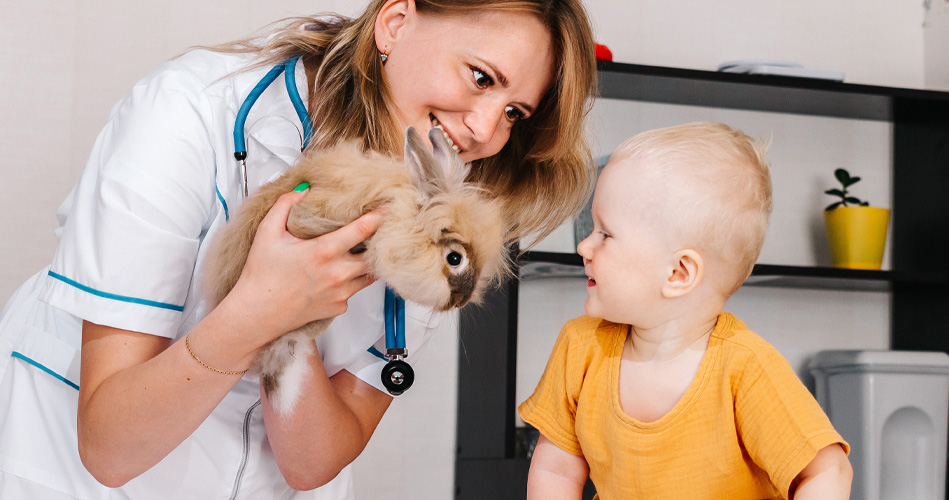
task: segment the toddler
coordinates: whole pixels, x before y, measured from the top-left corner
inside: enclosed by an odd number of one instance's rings
[[[696,123],[644,132],[626,141],[615,152],[599,178],[592,205],[594,230],[578,247],[588,277],[585,316],[569,321],[562,330],[534,395],[519,407],[520,416],[542,433],[532,456],[528,482],[529,500],[578,499],[589,475],[601,499],[644,500],[687,499],[753,500],[777,498],[847,500],[853,473],[847,457],[848,446],[779,352],[722,308],[749,275],[763,244],[772,203],[770,176],[763,147],[741,132],[718,123]]]

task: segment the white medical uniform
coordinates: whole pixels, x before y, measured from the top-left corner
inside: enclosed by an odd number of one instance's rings
[[[246,375],[199,428],[160,463],[119,489],[100,486],[80,464],[77,448],[76,421],[82,320],[180,340],[209,312],[201,294],[201,266],[209,242],[241,202],[241,187],[232,134],[238,108],[269,67],[239,72],[251,62],[250,56],[194,51],[168,63],[136,85],[129,96],[117,105],[96,143],[79,182],[59,210],[58,248],[50,267],[34,276],[15,293],[0,317],[0,496],[3,500],[65,498],[98,499],[352,499],[350,466],[326,486],[308,493],[291,490],[277,469],[264,429],[256,377]],[[366,351],[371,345],[383,352],[383,284],[378,282],[351,297],[348,308],[317,341],[329,376],[345,369],[380,390],[383,360]],[[300,154],[302,129],[281,75],[261,96],[246,119],[248,170],[252,190],[286,170]],[[406,342],[412,359],[436,327],[442,315],[412,303],[406,303]],[[304,66],[298,62],[295,74],[300,96],[307,96]]]

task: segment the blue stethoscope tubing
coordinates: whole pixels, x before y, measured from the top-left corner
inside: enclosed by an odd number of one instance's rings
[[[235,147],[234,155],[240,165],[241,179],[244,197],[248,196],[248,185],[246,169],[246,158],[247,154],[244,134],[246,119],[251,109],[259,97],[280,74],[284,73],[287,90],[291,101],[304,129],[303,150],[307,147],[312,136],[313,128],[307,109],[300,96],[295,81],[295,66],[300,56],[296,56],[287,60],[285,63],[276,65],[258,82],[245,99],[237,112],[233,134]]]
[[[250,110],[264,91],[283,73],[289,97],[304,129],[303,149],[307,148],[313,133],[313,126],[305,105],[300,97],[295,80],[295,68],[300,56],[295,56],[280,64],[275,65],[255,86],[241,104],[236,116],[233,134],[235,148],[234,157],[239,163],[242,187],[244,197],[248,197],[248,185],[246,165],[245,123]],[[382,357],[388,360],[382,372],[382,382],[391,395],[399,395],[411,387],[414,380],[414,372],[409,364],[404,360],[408,354],[405,342],[405,302],[388,285],[385,289],[384,310],[384,322],[386,353]],[[375,348],[370,348],[370,352],[379,355]]]

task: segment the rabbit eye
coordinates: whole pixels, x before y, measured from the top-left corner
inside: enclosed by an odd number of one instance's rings
[[[446,261],[450,266],[455,267],[461,264],[463,259],[462,255],[457,252],[453,251],[448,253],[446,257]]]

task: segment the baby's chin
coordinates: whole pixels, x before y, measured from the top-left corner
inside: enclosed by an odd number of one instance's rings
[[[603,318],[602,314],[603,314],[595,300],[588,296],[584,304],[584,308],[586,315],[593,317],[599,318]]]
[[[620,314],[614,314],[610,311],[605,309],[596,301],[588,296],[584,305],[584,309],[587,316],[602,319],[612,323],[623,324],[629,324],[627,320]]]

